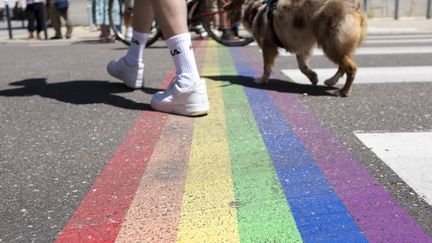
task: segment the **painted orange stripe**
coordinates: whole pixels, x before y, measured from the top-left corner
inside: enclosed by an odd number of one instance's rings
[[[145,173],[141,181],[135,197],[123,223],[122,227],[116,240],[118,242],[173,242],[176,240],[184,187],[186,179],[188,167],[188,162],[195,119],[178,116],[168,116],[166,124],[159,141],[156,146]],[[194,53],[198,64],[202,64],[199,60],[203,59],[204,51]],[[196,47],[202,45],[201,41],[194,43]]]
[[[127,214],[121,230],[116,241],[119,242],[174,242],[176,238],[184,185],[187,176],[188,160],[193,129],[194,119],[177,116],[169,116],[161,137],[155,149],[146,171],[142,179],[135,197]]]

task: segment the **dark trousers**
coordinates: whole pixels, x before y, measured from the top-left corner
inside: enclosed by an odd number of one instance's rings
[[[66,33],[66,37],[69,39],[72,32],[73,27],[69,17],[69,9],[64,12],[61,12],[56,9],[54,3],[50,3],[50,13],[52,25],[55,31],[55,36],[58,37],[62,37],[61,28],[61,16],[65,21],[67,29]]]
[[[27,5],[26,9],[28,20],[28,31],[30,32],[34,32],[35,28],[35,21],[36,23],[36,30],[38,33],[44,30],[45,26],[45,8],[44,3],[35,3]]]

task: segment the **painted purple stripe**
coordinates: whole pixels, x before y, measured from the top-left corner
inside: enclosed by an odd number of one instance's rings
[[[363,166],[337,139],[327,128],[323,126],[315,116],[293,95],[284,93],[270,92],[273,99],[294,130],[332,185],[334,189],[364,232],[367,238],[372,242],[432,242],[432,237],[427,234],[417,223],[395,200]]]

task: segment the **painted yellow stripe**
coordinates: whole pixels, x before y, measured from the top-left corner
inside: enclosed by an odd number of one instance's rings
[[[221,82],[207,80],[207,86],[211,110],[207,116],[196,119],[189,164],[188,176],[187,176],[179,226],[178,242],[239,242],[239,235],[237,223],[237,215],[234,202],[234,198],[233,183],[231,175],[231,165],[228,152],[227,135],[221,88]],[[213,42],[209,42],[209,46],[206,51],[205,65],[201,75],[219,75],[217,48]]]

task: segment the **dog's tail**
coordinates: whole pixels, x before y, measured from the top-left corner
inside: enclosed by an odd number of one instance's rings
[[[366,18],[361,1],[362,0],[328,0],[323,6],[320,10],[319,18],[320,24],[325,24],[328,28],[333,29],[337,29],[337,25],[343,22],[343,21],[348,15],[352,15],[356,19],[355,23],[359,24],[360,29],[359,30],[357,38],[358,42],[357,45],[360,45],[363,41],[365,39],[367,26]]]

